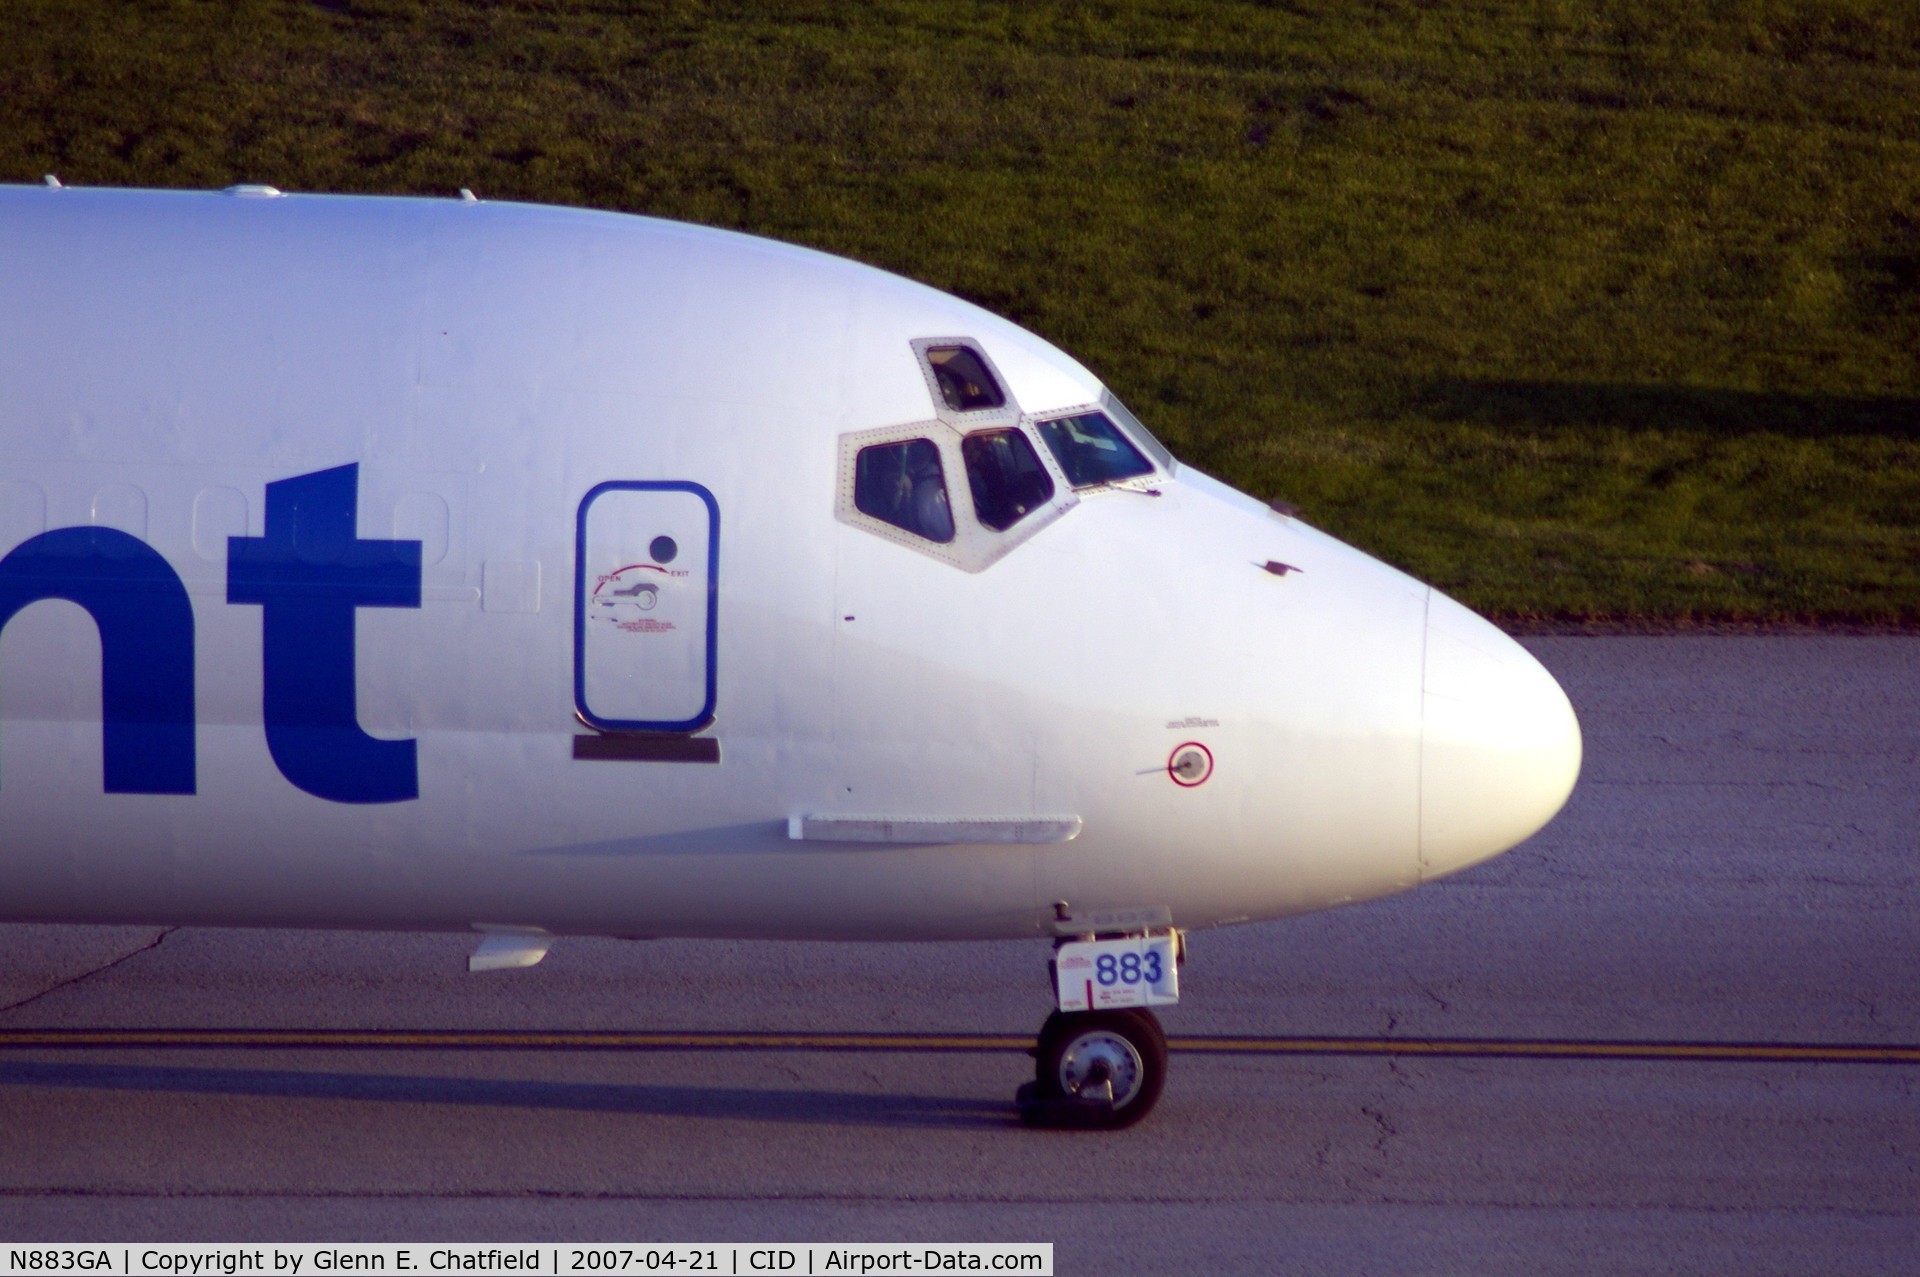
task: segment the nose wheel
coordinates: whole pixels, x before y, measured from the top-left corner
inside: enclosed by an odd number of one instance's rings
[[[1023,1121],[1031,1125],[1094,1129],[1117,1129],[1130,1126],[1147,1116],[1159,1098],[1165,1079],[1167,1056],[1165,1035],[1155,1015],[1142,1008],[1052,1013],[1041,1029],[1036,1052],[1036,1080],[1021,1087],[1016,1097]]]

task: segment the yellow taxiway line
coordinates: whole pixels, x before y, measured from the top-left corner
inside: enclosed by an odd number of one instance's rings
[[[1025,1035],[880,1033],[543,1030],[104,1029],[17,1029],[0,1029],[0,1050],[40,1049],[72,1050],[162,1048],[499,1050],[866,1051],[1012,1051],[1029,1049],[1034,1039]],[[1222,1036],[1175,1036],[1168,1039],[1169,1050],[1180,1054],[1602,1060],[1920,1064],[1920,1045],[1503,1039]]]

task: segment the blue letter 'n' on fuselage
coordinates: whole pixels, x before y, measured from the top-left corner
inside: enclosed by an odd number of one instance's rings
[[[312,795],[338,802],[369,803],[409,800],[419,795],[415,741],[383,740],[368,736],[358,725],[356,699],[355,608],[421,606],[421,542],[410,540],[362,540],[357,537],[357,465],[351,464],[267,484],[265,536],[229,538],[227,602],[263,607],[263,710],[268,748],[287,780]]]
[[[23,608],[47,598],[71,601],[90,613],[100,634],[101,645],[104,790],[109,793],[190,794],[195,792],[194,622],[191,604],[180,578],[161,555],[128,533],[104,527],[71,527],[45,532],[20,544],[0,560],[0,630]]]

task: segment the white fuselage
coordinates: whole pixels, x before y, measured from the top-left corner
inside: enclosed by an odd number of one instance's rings
[[[965,477],[947,470],[963,563],[844,518],[848,436],[919,424],[954,457],[970,426],[936,401],[914,341],[967,340],[988,358],[1010,397],[1000,428],[1103,402],[1096,378],[1038,338],[973,306],[873,269],[744,236],[624,216],[505,203],[0,187],[0,556],[32,542],[48,552],[0,562],[0,918],[33,920],[411,928],[535,927],[562,934],[980,939],[1051,934],[1056,909],[1162,910],[1180,928],[1276,916],[1395,892],[1518,843],[1560,808],[1579,769],[1579,731],[1560,689],[1515,643],[1422,583],[1164,458],[1139,481],[1069,491],[1004,535],[975,522]],[[686,548],[673,562],[627,570],[621,521],[665,520]],[[325,510],[342,513],[372,567],[328,597]],[[649,749],[717,739],[718,760],[576,756],[582,737]],[[322,722],[328,678],[347,677],[356,732]],[[1177,748],[1197,743],[1212,759],[1197,784],[1169,770]],[[929,842],[871,836],[890,819],[948,829]],[[418,606],[378,595],[373,574],[403,593],[417,542]],[[163,605],[169,568],[190,603],[190,625]],[[110,643],[134,691],[103,691]],[[190,667],[186,699],[152,685]],[[106,613],[140,640],[101,637]]]

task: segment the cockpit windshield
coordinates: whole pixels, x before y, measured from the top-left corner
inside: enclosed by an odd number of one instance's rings
[[[922,438],[882,444],[861,449],[856,460],[855,505],[860,512],[931,541],[944,544],[954,540],[954,527],[938,450],[931,440]]]
[[[1108,390],[1103,390],[1100,399],[1101,406],[1135,444],[1144,449],[1162,471],[1170,475],[1174,473],[1178,464],[1172,453]]]
[[[954,411],[975,411],[1001,408],[1005,403],[1005,396],[978,354],[965,346],[928,348],[926,357],[946,406]]]
[[[975,433],[964,437],[961,446],[976,514],[982,524],[996,531],[1006,530],[1049,501],[1054,491],[1054,483],[1022,431],[1008,429]]]
[[[1152,465],[1105,413],[1095,411],[1037,422],[1041,436],[1070,483],[1076,488],[1094,487],[1135,477],[1152,472]]]

